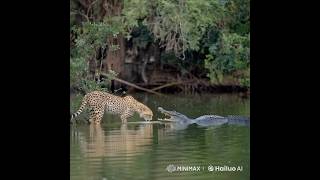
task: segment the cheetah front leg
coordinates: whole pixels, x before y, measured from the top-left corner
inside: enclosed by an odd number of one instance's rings
[[[121,114],[120,117],[122,124],[127,124],[127,119],[131,116],[129,114],[123,113],[125,114]]]
[[[125,110],[127,111],[122,112],[124,113],[120,115],[120,116],[122,123],[123,124],[127,124],[127,119],[133,115],[133,113],[130,113],[132,112]]]
[[[124,114],[123,113],[120,117],[122,122],[122,124],[127,124],[127,120],[128,116]]]

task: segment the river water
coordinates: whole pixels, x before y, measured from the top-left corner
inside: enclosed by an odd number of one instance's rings
[[[197,179],[234,180],[248,180],[250,177],[250,127],[235,125],[225,125],[209,127],[200,127],[196,125],[191,125],[184,129],[178,130],[174,129],[169,125],[154,123],[149,124],[143,123],[131,123],[143,120],[137,115],[128,120],[128,125],[122,125],[119,117],[112,115],[106,114],[101,125],[96,126],[94,125],[80,124],[70,127],[70,180],[116,180],[120,179],[139,180],[182,179],[180,180]],[[154,120],[165,117],[155,110],[160,106],[167,110],[174,110],[192,118],[207,114],[228,115],[238,115],[249,116],[250,112],[250,104],[249,99],[243,99],[236,95],[232,94],[180,95],[173,95],[159,96],[147,94],[132,94],[135,98],[147,105],[154,111]],[[72,96],[71,101],[71,107],[73,113],[80,105],[82,96]],[[84,120],[88,117],[86,112],[79,116],[79,120]]]

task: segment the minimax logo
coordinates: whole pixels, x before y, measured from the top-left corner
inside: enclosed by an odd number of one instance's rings
[[[166,169],[167,171],[171,173],[175,171],[185,172],[188,171],[201,171],[201,166],[180,166],[171,164],[167,166]]]
[[[171,165],[168,165],[166,169],[167,169],[167,171],[171,173],[175,171],[176,171],[176,167],[174,165],[170,164]]]

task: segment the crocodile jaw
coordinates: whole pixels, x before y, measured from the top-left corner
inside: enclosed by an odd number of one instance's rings
[[[170,117],[175,116],[174,114],[171,114],[175,112],[165,110],[161,107],[158,107],[158,111],[159,111],[163,114]]]
[[[162,113],[165,114],[165,118],[161,119],[162,118],[158,118],[158,120],[167,121],[174,122],[178,121],[174,119],[176,118],[174,118],[170,115],[166,113]]]
[[[178,121],[171,118],[163,118],[165,119],[158,118],[158,120],[163,121],[173,122],[177,122]]]

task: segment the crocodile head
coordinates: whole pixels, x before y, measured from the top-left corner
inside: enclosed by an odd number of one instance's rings
[[[170,111],[166,110],[161,107],[158,107],[158,111],[165,115],[166,116],[170,118],[161,119],[166,121],[181,122],[190,121],[190,119],[186,116],[182,114],[175,111]]]

